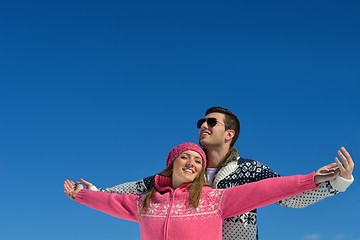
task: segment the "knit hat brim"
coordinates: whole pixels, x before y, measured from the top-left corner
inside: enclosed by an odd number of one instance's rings
[[[177,157],[183,152],[189,150],[195,151],[195,152],[199,153],[203,160],[203,165],[205,170],[206,166],[207,160],[206,158],[206,155],[204,151],[198,144],[191,142],[184,142],[174,147],[168,154],[168,156],[166,162],[166,167],[169,167],[176,158]]]

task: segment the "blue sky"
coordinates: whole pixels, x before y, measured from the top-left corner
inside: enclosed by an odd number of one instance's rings
[[[356,1],[85,1],[15,1],[0,2],[0,180],[2,187],[0,229],[0,238],[8,240],[31,239],[43,240],[54,239],[139,239],[137,224],[114,218],[69,201],[63,193],[63,180],[85,178],[100,187],[107,187],[149,176],[163,169],[167,152],[175,145],[184,141],[197,141],[196,121],[203,116],[206,108],[217,105],[228,108],[237,114],[241,122],[241,132],[237,145],[243,157],[259,160],[283,175],[306,173],[332,162],[340,145],[348,148],[356,164],[360,158],[359,98],[360,80],[360,3]],[[291,209],[272,205],[259,210],[259,232],[261,239],[338,240],[359,240],[358,218],[360,211],[359,183],[355,181],[345,194],[341,194],[303,209]],[[354,177],[359,180],[359,170],[355,167]]]

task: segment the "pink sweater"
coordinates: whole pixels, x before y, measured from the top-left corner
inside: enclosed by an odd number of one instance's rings
[[[123,194],[109,193],[84,189],[77,194],[75,200],[80,203],[113,216],[124,219],[139,222],[141,240],[176,240],[174,239],[189,240],[193,239],[200,240],[222,240],[222,225],[223,219],[246,212],[256,208],[265,206],[291,196],[296,195],[304,191],[317,188],[314,182],[314,173],[311,174],[286,177],[270,178],[247,184],[226,189],[213,189],[207,186],[203,187],[202,194],[199,205],[196,209],[191,208],[188,203],[188,192],[185,184],[175,189],[172,188],[172,182],[170,178],[157,175],[155,179],[155,185],[159,192],[156,192],[149,208],[139,219],[138,214],[144,196],[132,194]]]

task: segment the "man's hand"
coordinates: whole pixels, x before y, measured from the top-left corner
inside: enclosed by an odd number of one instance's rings
[[[93,184],[87,181],[82,178],[80,178],[81,183],[84,185],[85,185],[86,189],[89,189],[94,186]]]
[[[340,176],[348,180],[351,180],[352,178],[352,174],[354,167],[354,163],[350,155],[346,149],[344,148],[346,147],[341,147],[337,152],[342,161],[342,164],[337,156],[336,158],[335,156],[335,160],[340,171]]]

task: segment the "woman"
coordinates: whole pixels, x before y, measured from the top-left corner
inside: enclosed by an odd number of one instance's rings
[[[155,177],[155,186],[151,191],[144,195],[108,193],[83,189],[82,184],[77,184],[74,190],[73,182],[65,179],[64,186],[64,192],[79,203],[119,218],[139,222],[140,226],[140,235],[142,240],[167,239],[191,239],[222,240],[222,223],[223,219],[249,211],[255,208],[262,207],[308,190],[316,189],[316,184],[335,178],[339,173],[340,169],[334,168],[335,164],[331,164],[323,168],[322,174],[318,171],[307,175],[299,175],[287,177],[272,178],[227,189],[213,189],[205,185],[204,169],[206,168],[206,156],[201,147],[194,143],[186,142],[176,146],[169,152],[166,162],[166,169]]]

